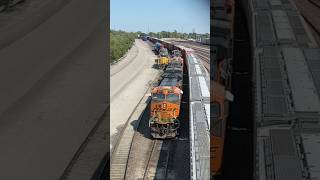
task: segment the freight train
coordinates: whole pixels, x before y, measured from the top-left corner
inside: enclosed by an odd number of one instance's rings
[[[231,89],[232,56],[233,50],[233,31],[234,9],[235,5],[233,0],[216,0],[211,2],[211,19],[213,19],[212,30],[211,46],[210,51],[212,59],[210,75],[211,82],[210,91],[210,112],[211,116],[210,133],[210,162],[211,176],[219,175],[221,172],[225,137],[226,123],[229,112],[229,103],[233,100],[233,96],[230,91]]]
[[[210,160],[207,158],[210,156],[209,145],[210,135],[209,131],[210,123],[210,106],[209,79],[208,75],[199,59],[194,54],[194,50],[179,45],[175,45],[162,39],[159,39],[151,37],[150,41],[154,43],[160,43],[171,52],[172,56],[169,64],[173,63],[180,64],[184,72],[187,76],[182,89],[182,79],[176,86],[185,91],[183,95],[184,100],[188,101],[188,105],[186,109],[189,118],[185,119],[178,118],[182,127],[185,123],[189,125],[190,155],[190,179],[210,179]],[[180,104],[179,108],[181,108],[181,99],[179,100]],[[169,68],[166,69],[168,72]]]
[[[179,117],[180,113],[180,108],[182,96],[183,65],[183,59],[178,55],[182,54],[176,50],[174,52],[174,57],[165,65],[163,73],[160,78],[162,78],[158,86],[154,87],[151,92],[150,116],[149,122],[150,132],[153,138],[159,138],[163,139],[168,138],[175,138],[178,134],[178,129],[180,125]]]

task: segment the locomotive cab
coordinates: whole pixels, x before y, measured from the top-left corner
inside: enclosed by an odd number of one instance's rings
[[[173,57],[181,57],[182,56],[181,51],[177,50],[173,50]]]
[[[160,86],[156,87],[152,90],[151,97],[152,97],[151,102],[151,109],[150,114],[149,125],[151,132],[152,138],[162,138],[160,139],[169,138],[174,138],[178,134],[177,130],[180,124],[179,120],[180,110],[180,104],[182,95],[182,91],[177,87],[166,87]]]
[[[159,51],[159,58],[155,60],[155,64],[156,63],[158,67],[163,68],[169,63],[169,58],[168,58],[169,56],[168,49],[165,48],[161,48]]]

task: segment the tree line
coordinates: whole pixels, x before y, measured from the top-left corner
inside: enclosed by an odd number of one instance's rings
[[[131,48],[134,43],[135,39],[139,37],[139,35],[145,35],[147,34],[140,31],[136,32],[127,32],[119,30],[118,31],[114,30],[110,30],[110,53],[111,63],[119,59],[120,58]],[[208,33],[204,34],[196,34],[195,32],[191,33],[185,33],[177,32],[176,30],[172,32],[167,31],[155,32],[151,32],[147,33],[148,36],[159,38],[171,38],[192,39],[196,39],[200,37],[203,38],[209,38],[209,34]]]
[[[111,63],[117,60],[123,56],[132,46],[133,45],[135,40],[138,36],[138,34],[136,33],[121,31],[110,30],[110,53]]]

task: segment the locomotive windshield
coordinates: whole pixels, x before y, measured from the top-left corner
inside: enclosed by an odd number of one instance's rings
[[[165,99],[165,95],[163,94],[158,93],[154,93],[153,95],[152,93],[152,99],[155,100],[164,100]]]
[[[179,99],[179,95],[171,93],[165,95],[165,94],[158,93],[154,93],[153,95],[152,93],[152,100],[160,101],[165,100],[175,102],[173,101],[178,101]]]
[[[174,50],[173,53],[174,56],[177,57],[181,56],[181,55],[180,51],[176,50]]]
[[[169,101],[178,101],[179,100],[179,96],[176,94],[167,94],[167,98],[165,98]]]
[[[160,49],[160,56],[163,57],[168,56],[168,52],[167,49]]]

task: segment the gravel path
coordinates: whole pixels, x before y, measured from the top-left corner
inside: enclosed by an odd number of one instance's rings
[[[110,126],[111,148],[117,138],[117,134],[125,123],[131,113],[140,100],[145,94],[149,86],[157,76],[158,70],[152,68],[154,61],[156,57],[152,51],[151,47],[145,42],[141,40],[136,40],[134,45],[138,48],[138,53],[135,49],[130,50],[128,54],[125,58],[121,60],[123,62],[111,66],[110,73],[114,75],[111,76],[110,89],[110,96],[111,100],[110,109]]]

